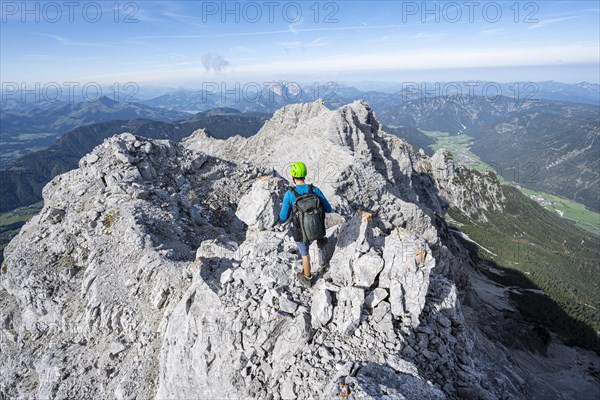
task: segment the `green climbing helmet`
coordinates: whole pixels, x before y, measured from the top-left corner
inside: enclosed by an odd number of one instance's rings
[[[291,176],[294,178],[305,178],[307,174],[307,170],[305,164],[302,162],[294,162],[291,167],[290,170]]]

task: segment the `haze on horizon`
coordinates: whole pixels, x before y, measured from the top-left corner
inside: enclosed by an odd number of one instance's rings
[[[600,11],[596,2],[578,1],[464,2],[358,1],[289,2],[285,1],[215,2],[208,1],[24,2],[3,1],[2,6],[0,65],[3,88],[5,83],[94,82],[105,84],[135,82],[140,86],[159,87],[199,87],[204,82],[236,82],[286,80],[301,82],[337,82],[341,83],[476,80],[502,82],[551,80],[569,83],[586,81],[598,84],[600,77]]]

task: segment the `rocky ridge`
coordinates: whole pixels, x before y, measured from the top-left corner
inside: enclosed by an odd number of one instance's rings
[[[534,378],[498,343],[492,342],[465,318],[474,313],[461,305],[470,295],[471,262],[465,249],[451,237],[443,217],[449,201],[477,209],[463,200],[468,195],[455,178],[461,174],[442,151],[430,159],[413,151],[406,142],[383,132],[368,105],[359,101],[331,112],[320,102],[283,107],[254,137],[216,140],[199,131],[181,143],[141,138],[127,133],[110,138],[80,161],[80,168],[55,178],[44,190],[45,207],[7,247],[2,277],[2,369],[0,386],[5,397],[35,398],[112,397],[120,399],[147,398],[347,398],[462,398],[505,399],[529,397],[528,386]],[[300,287],[292,277],[299,267],[294,245],[287,231],[277,220],[290,155],[305,161],[337,212],[328,219],[328,244],[321,254],[312,249],[317,282],[310,291]],[[488,185],[486,177],[466,177]],[[494,207],[501,207],[502,199],[495,198]],[[547,394],[558,394],[549,386]]]

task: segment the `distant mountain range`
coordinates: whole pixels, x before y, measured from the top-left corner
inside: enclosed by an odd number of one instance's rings
[[[432,97],[432,93],[439,95],[441,90],[446,95],[456,94],[452,87],[460,87],[463,94],[483,95],[492,96],[496,94],[494,89],[499,89],[499,93],[505,97],[525,99],[543,99],[561,101],[567,101],[590,104],[600,104],[599,84],[586,82],[574,83],[566,83],[551,81],[528,82],[528,81],[501,83],[489,81],[468,80],[470,81],[437,82],[415,82],[389,83],[373,81],[362,81],[353,85],[357,90],[368,92],[374,91],[388,93],[414,92],[415,87],[419,87],[418,95],[429,93],[428,97]],[[436,83],[440,89],[436,91]]]
[[[400,104],[404,102],[457,95],[470,98],[485,97],[492,99],[508,98],[514,103],[521,103],[528,100],[544,100],[565,101],[587,104],[600,105],[600,85],[584,82],[576,84],[569,84],[551,81],[541,82],[528,82],[500,83],[484,81],[460,81],[456,82],[407,82],[400,84],[388,84],[387,91],[383,84],[377,86],[378,90],[360,90],[354,87],[333,82],[301,86],[292,82],[275,82],[261,87],[257,84],[249,87],[231,85],[220,87],[205,85],[205,90],[188,90],[182,89],[140,102],[152,107],[194,112],[220,107],[232,107],[245,111],[273,112],[286,104],[309,102],[322,97],[329,108],[333,109],[359,98],[365,99],[376,111],[383,104]]]
[[[55,110],[71,106],[103,104],[109,107],[130,105],[147,106],[175,111],[180,115],[152,116],[141,113],[138,117],[166,121],[186,118],[181,113],[195,113],[221,107],[229,107],[244,111],[273,112],[282,106],[288,104],[307,102],[322,98],[330,108],[334,108],[347,101],[363,98],[375,107],[381,101],[397,103],[434,97],[457,95],[494,98],[505,97],[517,102],[529,100],[543,100],[566,101],[585,104],[600,105],[600,84],[582,82],[573,84],[550,81],[534,82],[509,82],[505,83],[472,80],[468,81],[438,82],[402,82],[397,83],[375,82],[361,82],[355,85],[333,82],[303,84],[287,81],[275,81],[261,84],[257,83],[242,84],[206,83],[202,89],[168,88],[161,89],[155,87],[143,92],[145,96],[136,96],[134,101],[119,103],[105,96],[94,102],[77,99],[71,102],[57,101],[23,101],[2,92],[1,109],[12,113],[16,111],[41,110]],[[143,110],[156,113],[157,111]]]
[[[496,124],[509,114],[520,109],[521,105],[506,97],[502,97],[493,101],[484,97],[454,96],[434,97],[397,103],[389,102],[381,102],[376,110],[378,118],[385,124],[410,126],[429,131],[441,131],[456,134],[464,133],[471,130]]]
[[[54,177],[77,167],[79,159],[91,151],[105,139],[111,136],[125,132],[155,139],[167,139],[177,141],[198,129],[204,128],[210,136],[222,139],[236,135],[248,137],[256,133],[270,115],[255,113],[243,114],[233,109],[218,109],[213,111],[199,113],[186,120],[172,123],[138,119],[126,121],[121,120],[98,123],[79,127],[67,133],[49,148],[26,155],[15,161],[8,169],[0,171],[0,180],[2,184],[0,191],[0,213],[34,203],[41,200],[41,189]]]
[[[49,146],[59,136],[70,129],[94,122],[118,120],[114,126],[121,126],[125,121],[138,118],[166,122],[181,121],[173,126],[167,125],[167,136],[174,139],[182,132],[192,133],[194,127],[209,127],[215,137],[227,137],[240,131],[242,135],[255,133],[272,112],[290,103],[309,102],[318,97],[324,98],[326,104],[331,110],[362,97],[368,102],[387,131],[406,138],[416,149],[422,148],[431,155],[429,147],[434,141],[419,130],[441,131],[472,136],[474,140],[471,150],[485,162],[492,165],[503,177],[532,188],[540,189],[578,201],[595,211],[600,209],[598,191],[598,145],[600,86],[592,83],[567,84],[550,82],[498,84],[490,82],[461,82],[433,84],[406,83],[395,87],[390,84],[389,91],[362,91],[352,87],[333,84],[300,87],[292,83],[280,82],[250,91],[243,88],[223,95],[214,91],[177,90],[139,103],[117,103],[105,97],[93,103],[65,104],[50,109],[45,103],[26,110],[4,109],[0,114],[3,166],[15,160],[24,152]],[[89,151],[107,135],[90,137],[90,145],[79,149]],[[31,159],[20,160],[12,170],[21,170]],[[444,96],[454,89],[468,94]],[[64,142],[57,142],[52,151],[60,153],[56,146],[65,146]],[[31,200],[40,196],[19,195]],[[106,135],[113,131],[108,124]],[[484,89],[488,96],[479,96]],[[496,92],[509,96],[495,96]]]
[[[94,102],[65,103],[58,103],[51,107],[51,103],[34,103],[26,109],[22,103],[9,102],[2,105],[20,105],[21,109],[9,109],[4,106],[0,112],[0,142],[1,146],[0,157],[3,168],[20,156],[39,148],[51,145],[58,137],[71,130],[80,126],[105,121],[118,120],[147,119],[170,122],[188,118],[191,114],[165,109],[157,109],[143,104],[115,102],[107,97],[103,97]]]
[[[16,110],[3,108],[0,112],[0,120],[2,124],[2,133],[15,133],[66,132],[79,126],[106,120],[121,120],[141,118],[163,121],[174,121],[188,118],[190,114],[184,112],[153,108],[144,104],[136,103],[117,102],[105,96],[96,101],[61,104],[55,107],[30,108],[25,110]]]

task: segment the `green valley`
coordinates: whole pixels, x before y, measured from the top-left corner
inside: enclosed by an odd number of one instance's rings
[[[6,246],[15,235],[17,235],[22,226],[30,219],[41,211],[44,202],[39,202],[32,205],[20,208],[0,214],[0,262],[3,262],[3,251]]]
[[[463,134],[457,135],[452,135],[448,132],[432,131],[423,131],[426,135],[436,140],[436,143],[429,146],[433,151],[444,148],[451,152],[458,164],[462,164],[478,171],[494,171],[502,184],[514,186],[529,197],[534,196],[540,199],[546,200],[546,202],[537,200],[545,205],[542,206],[566,219],[573,221],[577,226],[596,235],[600,235],[600,214],[587,209],[585,206],[572,200],[559,196],[524,187],[506,178],[513,177],[517,172],[510,170],[498,171],[492,166],[485,163],[476,155],[470,150],[470,146],[475,138]],[[521,176],[526,176],[527,172],[521,171]]]

